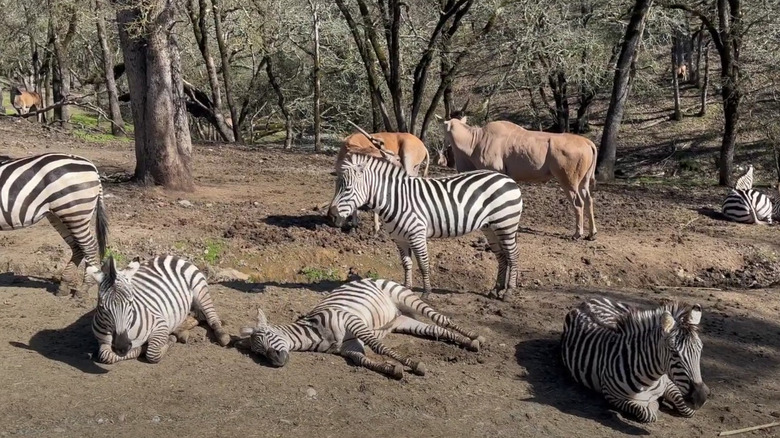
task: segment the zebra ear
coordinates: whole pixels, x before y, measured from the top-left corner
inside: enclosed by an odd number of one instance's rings
[[[665,334],[669,334],[674,329],[675,323],[674,318],[670,312],[665,311],[662,315],[661,320],[662,328]]]
[[[702,310],[700,305],[699,304],[695,304],[689,314],[688,319],[688,324],[693,325],[697,325],[700,323],[702,314]]]
[[[102,267],[102,273],[104,277],[108,279],[108,284],[114,284],[116,279],[116,268],[113,256],[108,256],[104,261]]]
[[[254,333],[255,329],[256,328],[250,327],[242,327],[239,332],[241,337],[249,337]]]
[[[257,326],[255,327],[259,328],[267,326],[267,320],[266,316],[262,310],[258,306],[257,311]]]

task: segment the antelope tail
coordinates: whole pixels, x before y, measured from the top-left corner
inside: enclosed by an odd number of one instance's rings
[[[428,176],[428,172],[430,161],[430,156],[427,146],[425,149],[426,153],[426,155],[425,162],[426,160],[425,168],[423,173],[423,177],[427,177]]]

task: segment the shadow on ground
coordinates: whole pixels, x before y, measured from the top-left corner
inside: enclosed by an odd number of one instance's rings
[[[46,279],[27,276],[23,276],[17,275],[11,272],[7,272],[3,273],[0,273],[0,287],[6,286],[9,287],[14,287],[36,289],[43,289],[50,293],[55,294],[58,289],[58,284],[51,279]]]

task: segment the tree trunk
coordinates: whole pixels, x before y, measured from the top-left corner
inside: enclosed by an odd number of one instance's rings
[[[241,143],[239,120],[236,107],[234,103],[232,91],[232,76],[228,50],[225,41],[225,36],[222,30],[222,18],[223,10],[221,4],[221,0],[212,0],[215,30],[218,46],[220,52],[222,64],[222,74],[225,85],[225,95],[231,116],[231,122],[233,131],[233,135],[236,142]]]
[[[707,107],[707,98],[709,86],[709,45],[707,45],[704,50],[704,69],[703,82],[701,90],[700,110],[698,116],[702,117],[706,115]]]
[[[638,46],[642,38],[645,20],[653,0],[636,0],[632,11],[616,66],[610,103],[607,114],[598,157],[597,170],[597,179],[604,181],[614,180],[614,167],[616,159],[616,150],[618,133],[628,95],[629,83],[631,74],[630,70],[635,58]]]
[[[696,87],[699,88],[702,86],[701,63],[702,55],[704,35],[705,29],[703,24],[697,33],[696,46],[696,56],[695,67],[692,72]]]
[[[678,50],[679,40],[675,37],[673,37],[672,43],[671,58],[672,78],[674,105],[674,111],[672,116],[672,120],[678,121],[682,120],[682,115],[680,107],[680,91],[678,73],[680,65],[679,51]]]
[[[722,89],[722,95],[724,103],[724,114],[725,124],[720,155],[720,160],[719,185],[731,186],[731,175],[733,167],[734,156],[739,118],[739,105],[741,98],[741,93],[736,87],[727,82]]]
[[[56,60],[56,65],[54,65],[53,87],[54,101],[60,101],[70,95],[71,79],[69,49],[70,43],[75,35],[78,18],[77,12],[74,6],[65,6],[68,17],[67,29],[63,37],[60,35],[56,25],[55,14],[53,10],[53,2],[49,0],[47,5],[49,9],[49,18],[50,34],[53,38],[54,59]],[[70,116],[69,105],[63,105],[54,109],[54,121],[59,122],[62,128],[66,129],[70,128]]]
[[[321,102],[321,78],[320,47],[319,28],[320,26],[318,12],[318,6],[313,0],[309,0],[312,13],[313,24],[314,42],[313,62],[314,62],[312,74],[313,80],[313,100],[314,122],[314,148],[317,153],[322,152],[321,135],[321,112],[320,108]]]
[[[556,73],[548,75],[548,81],[552,91],[555,104],[554,113],[555,118],[554,124],[554,128],[557,132],[564,133],[569,132],[569,108],[567,92],[567,82],[565,72],[560,70]]]
[[[118,99],[118,93],[114,73],[114,65],[113,54],[108,44],[106,33],[102,0],[95,0],[95,9],[97,32],[98,38],[101,48],[105,81],[105,85],[107,90],[109,106],[109,114],[112,122],[111,131],[114,136],[124,136],[124,122],[120,110]]]
[[[142,15],[137,2],[118,0],[117,18],[119,33],[130,91],[135,137],[136,161],[135,180],[142,184],[158,184],[170,189],[189,191],[195,189],[190,167],[191,161],[191,143],[184,97],[178,48],[171,30],[173,26],[175,0],[154,0],[150,14]]]
[[[286,100],[277,78],[273,70],[272,61],[270,56],[266,56],[266,64],[265,64],[267,76],[272,87],[277,96],[278,105],[285,120],[285,126],[286,134],[284,148],[287,149],[291,148],[293,135],[291,117],[286,105]]]

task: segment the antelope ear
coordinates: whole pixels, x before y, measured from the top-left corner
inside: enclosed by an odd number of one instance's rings
[[[257,323],[256,328],[260,328],[264,327],[268,325],[267,320],[267,318],[263,311],[258,306],[257,310],[257,314],[256,319],[257,319]]]
[[[100,268],[90,265],[89,264],[86,268],[86,274],[91,275],[94,279],[99,286],[101,284],[104,277],[104,275],[101,271]]]
[[[434,114],[435,117],[437,121],[443,122],[444,121],[443,117],[438,114]]]
[[[697,325],[700,323],[702,314],[702,310],[700,305],[699,304],[695,304],[691,310],[688,316],[688,324],[693,325]]]
[[[661,318],[662,329],[665,334],[669,334],[674,328],[676,323],[671,313],[665,310]]]
[[[466,117],[465,115],[461,117],[460,120],[463,124],[467,124],[467,115]]]

